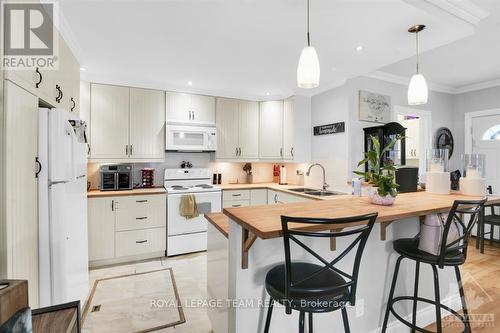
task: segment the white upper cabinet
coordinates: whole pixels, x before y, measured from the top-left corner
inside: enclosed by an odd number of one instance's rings
[[[217,134],[218,142],[216,154],[216,157],[222,159],[232,159],[237,158],[238,152],[238,137],[239,123],[238,100],[234,99],[217,98],[216,102],[217,106],[216,108],[217,118]]]
[[[259,107],[258,102],[250,101],[239,101],[238,105],[239,117],[239,134],[238,141],[239,143],[238,158],[257,159],[259,155],[258,133],[259,131]]]
[[[52,106],[59,108],[63,108],[69,111],[73,108],[73,113],[77,109],[76,105],[80,102],[75,99],[79,98],[80,67],[78,61],[74,56],[70,49],[60,34],[56,34],[59,41],[57,60],[55,63],[56,68],[47,69],[37,68],[22,70],[11,70],[5,71],[5,78],[13,82]],[[76,102],[74,104],[71,99]]]
[[[132,158],[163,158],[165,147],[164,149],[165,107],[164,103],[165,101],[164,92],[155,90],[131,88],[130,91],[130,149],[129,153]]]
[[[217,158],[222,159],[237,159],[241,158],[248,159],[257,159],[259,150],[258,141],[259,115],[258,102],[233,99],[217,98],[217,123],[218,139]]]
[[[116,159],[155,160],[164,159],[165,115],[165,99],[163,91],[96,84],[91,84],[91,159],[101,159],[112,160]]]
[[[97,159],[102,158],[112,158],[123,159],[128,158],[129,130],[129,88],[109,85],[92,84],[91,89],[91,158]]]
[[[267,101],[260,103],[259,140],[259,157],[262,159],[283,159],[283,101]]]
[[[174,123],[183,123],[205,125],[215,125],[215,98],[211,96],[196,95],[184,93],[171,92],[167,92],[166,97],[166,116],[167,122]]]
[[[295,125],[294,112],[294,102],[293,98],[289,98],[284,100],[283,113],[283,158],[291,160],[294,159],[294,149],[295,133],[294,129]]]

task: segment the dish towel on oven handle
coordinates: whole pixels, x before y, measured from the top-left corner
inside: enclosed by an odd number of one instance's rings
[[[199,216],[196,200],[195,196],[193,195],[184,195],[181,197],[180,208],[180,215],[186,218],[186,219],[190,219],[195,218]]]
[[[440,255],[441,242],[443,237],[444,229],[446,222],[446,220],[441,213],[437,214],[431,214],[426,216],[423,224],[421,224],[421,228],[419,244],[418,249],[420,250],[437,256]],[[460,231],[456,221],[454,219],[450,226],[447,238],[447,245],[460,238]]]

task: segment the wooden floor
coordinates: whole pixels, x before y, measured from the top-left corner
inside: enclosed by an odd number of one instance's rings
[[[467,262],[462,268],[462,278],[464,282],[464,286],[467,304],[469,311],[472,329],[473,333],[496,333],[500,332],[500,247],[496,246],[490,246],[488,241],[485,242],[485,250],[483,255],[475,247],[475,239],[472,239],[472,246],[469,246]],[[463,331],[463,325],[455,320],[450,316],[443,320],[444,333],[457,333]],[[435,324],[426,329],[436,331]]]

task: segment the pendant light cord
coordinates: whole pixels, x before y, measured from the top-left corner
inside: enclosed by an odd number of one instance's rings
[[[416,32],[416,63],[416,73],[419,74],[419,49],[418,36],[418,32]]]
[[[307,45],[310,46],[310,34],[309,29],[310,31],[309,16],[310,0],[307,0]]]

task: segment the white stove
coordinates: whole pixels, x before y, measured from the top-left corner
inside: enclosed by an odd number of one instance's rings
[[[207,222],[204,216],[205,213],[216,212],[221,212],[221,189],[211,184],[211,171],[208,169],[201,169],[194,168],[190,169],[165,169],[164,186],[167,192],[167,256],[170,256],[206,250],[207,238]],[[198,210],[199,216],[191,219],[187,219],[180,214],[180,205],[182,197],[188,195],[194,195]]]

